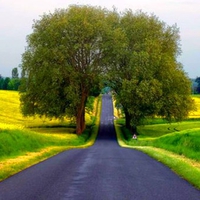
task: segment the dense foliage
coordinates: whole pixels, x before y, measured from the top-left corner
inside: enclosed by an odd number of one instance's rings
[[[26,51],[23,56],[23,61],[22,68],[25,81],[20,90],[25,92],[21,93],[22,110],[25,115],[33,115],[35,114],[44,115],[48,117],[58,117],[71,116],[76,118],[77,130],[77,134],[82,133],[85,128],[85,106],[89,95],[92,93],[96,94],[98,89],[99,77],[102,71],[103,50],[102,43],[103,35],[106,29],[105,14],[103,10],[99,8],[89,7],[85,6],[81,7],[77,6],[72,6],[67,9],[56,10],[53,14],[45,14],[41,20],[35,21],[33,28],[33,33],[27,37],[28,46]]]
[[[136,132],[136,126],[144,123],[144,120],[149,117],[160,116],[169,121],[180,121],[187,117],[190,110],[193,109],[193,102],[190,96],[191,92],[191,84],[189,79],[183,69],[181,65],[177,60],[177,56],[181,53],[179,41],[179,30],[175,25],[171,26],[167,26],[164,22],[160,21],[156,16],[147,14],[140,11],[135,13],[129,10],[122,14],[119,26],[121,28],[124,39],[123,47],[114,46],[113,49],[118,48],[115,52],[117,52],[115,62],[111,62],[109,77],[116,96],[117,101],[122,104],[126,119],[126,124],[127,128],[131,128]]]
[[[197,94],[198,93],[199,95],[200,91],[200,77],[197,77],[195,80],[196,84],[197,82],[197,87],[195,89]]]
[[[33,115],[38,114],[42,116],[62,118],[68,115],[76,118],[77,130],[77,134],[82,133],[85,128],[85,106],[88,98],[92,93],[97,95],[99,90],[99,84],[102,77],[104,82],[113,89],[117,101],[122,107],[126,117],[126,124],[128,128],[135,127],[144,121],[146,117],[160,116],[170,121],[175,120],[179,121],[186,117],[191,109],[193,104],[190,95],[190,82],[187,76],[183,70],[181,64],[177,62],[177,56],[180,54],[179,33],[177,26],[168,26],[153,15],[149,15],[140,11],[135,13],[129,10],[119,14],[116,10],[110,11],[99,7],[83,6],[78,6],[74,5],[66,9],[57,10],[53,13],[43,15],[40,20],[35,21],[33,28],[33,33],[27,37],[28,47],[23,55],[22,70],[24,82],[21,88],[21,100],[22,110],[24,115]]]
[[[18,70],[18,68],[13,68],[12,71],[12,77],[10,78],[11,77],[7,77],[3,78],[0,74],[0,89],[5,90],[13,90],[17,91],[20,85],[20,80]]]

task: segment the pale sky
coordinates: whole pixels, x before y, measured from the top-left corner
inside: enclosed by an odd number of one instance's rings
[[[200,0],[124,0],[120,1],[114,0],[0,0],[0,73],[3,77],[10,76],[13,68],[21,64],[21,56],[24,52],[27,45],[26,40],[26,36],[32,32],[33,19],[40,19],[40,16],[46,13],[53,12],[57,8],[67,8],[70,4],[100,6],[110,9],[114,6],[120,11],[131,8],[133,11],[140,10],[149,13],[154,13],[160,20],[165,22],[170,26],[176,23],[180,30],[182,55],[178,59],[183,65],[190,78],[195,78],[200,75]]]

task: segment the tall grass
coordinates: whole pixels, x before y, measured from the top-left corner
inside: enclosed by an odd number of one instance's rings
[[[21,155],[23,155],[28,152],[32,152],[39,151],[44,148],[54,146],[74,146],[83,145],[86,141],[86,140],[88,133],[85,132],[85,133],[80,136],[78,136],[75,134],[68,134],[64,135],[54,134],[41,134],[36,132],[25,130],[2,130],[4,131],[0,131],[0,160],[6,159],[14,157]]]
[[[151,146],[164,149],[186,157],[198,161],[200,161],[200,128],[197,129],[191,129],[183,131],[165,135],[159,137],[153,138],[149,138],[143,139],[139,137],[138,141],[130,140],[125,142],[129,145],[136,146]]]
[[[182,133],[177,133],[170,135],[161,137],[158,139],[154,141],[153,146],[165,149],[176,153],[180,155],[184,155],[186,157],[200,161],[200,129],[195,129],[197,130],[192,129],[194,130],[188,130],[180,132]]]
[[[200,162],[200,121],[194,121],[188,122],[188,121],[180,123],[166,124],[151,125],[141,126],[138,127],[138,140],[133,140],[132,137],[132,133],[127,129],[125,127],[122,120],[119,120],[120,124],[120,128],[124,142],[128,145],[135,146],[151,146],[160,148],[176,153],[180,155],[184,155],[185,157],[193,159]]]

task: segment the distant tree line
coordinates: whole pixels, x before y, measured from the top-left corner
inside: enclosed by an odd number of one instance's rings
[[[198,77],[195,79],[196,85],[194,89],[194,93],[200,94],[200,77]]]
[[[13,90],[17,91],[19,87],[21,79],[19,77],[18,68],[16,67],[17,68],[13,68],[12,71],[12,75],[11,79],[10,77],[5,77],[5,78],[0,75],[0,89],[3,90]]]

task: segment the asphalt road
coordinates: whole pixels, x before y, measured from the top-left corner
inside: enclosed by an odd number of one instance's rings
[[[102,108],[101,123],[97,140],[92,147],[85,149],[77,149],[66,151],[38,164],[31,167],[11,177],[0,183],[0,200],[63,200],[67,199],[76,200],[200,200],[200,191],[191,186],[188,182],[180,178],[167,167],[139,151],[130,149],[122,148],[117,144],[113,123],[113,111],[111,97],[108,95],[104,95]]]

